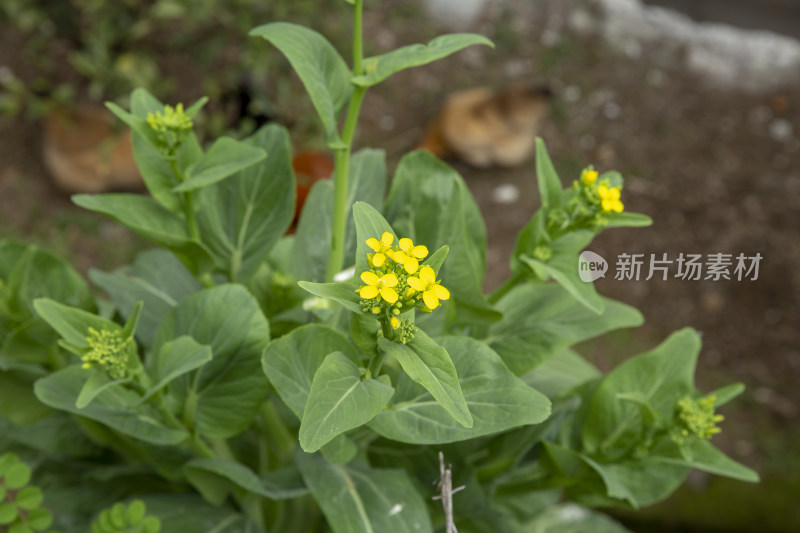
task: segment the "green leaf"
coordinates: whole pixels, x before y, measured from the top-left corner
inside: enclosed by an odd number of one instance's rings
[[[353,155],[350,160],[347,198],[345,206],[346,214],[345,253],[344,266],[349,266],[353,264],[353,258],[358,246],[360,238],[357,233],[354,211],[354,205],[358,202],[363,202],[373,207],[376,211],[382,209],[386,188],[387,173],[384,150],[362,149]]]
[[[121,332],[122,328],[117,324],[95,314],[79,309],[61,304],[50,299],[42,298],[35,301],[34,306],[37,313],[44,320],[69,344],[79,348],[89,348],[87,337],[90,328],[100,331],[105,328],[112,331]]]
[[[160,415],[150,405],[140,405],[141,396],[123,387],[113,387],[105,390],[86,407],[82,409],[76,408],[75,403],[85,382],[89,378],[90,372],[82,369],[79,365],[72,365],[35,382],[34,390],[38,399],[50,407],[96,420],[124,434],[146,442],[161,445],[172,445],[179,444],[187,439],[189,435],[184,429],[171,427],[162,422]]]
[[[449,252],[449,247],[445,245],[441,247],[437,250],[421,263],[422,266],[430,266],[434,271],[437,276]]]
[[[353,215],[357,237],[355,263],[355,271],[357,275],[371,268],[368,264],[367,257],[368,253],[372,253],[374,251],[366,245],[366,241],[371,238],[381,239],[383,233],[387,232],[393,235],[393,245],[399,243],[398,236],[380,212],[373,206],[364,202],[356,202],[353,206]]]
[[[555,208],[560,206],[563,187],[560,180],[547,152],[544,142],[541,138],[536,138],[536,169],[538,185],[542,206],[546,208]]]
[[[43,500],[43,493],[41,489],[35,486],[28,486],[19,491],[16,495],[15,500],[16,504],[21,508],[29,511],[39,507]]]
[[[332,440],[319,449],[325,459],[332,464],[347,464],[359,453],[359,446],[344,434],[340,434]]]
[[[646,215],[624,211],[621,213],[616,213],[612,212],[604,214],[604,218],[607,218],[608,224],[604,227],[608,228],[621,227],[646,227],[652,225],[652,219]]]
[[[136,525],[140,523],[144,518],[146,514],[146,506],[144,502],[140,500],[135,500],[130,503],[127,509],[127,521],[132,525]]]
[[[318,180],[312,187],[304,205],[298,224],[292,247],[292,274],[294,279],[315,282],[325,281],[328,255],[331,247],[333,217],[332,213],[334,188],[332,180]]]
[[[157,494],[141,498],[146,502],[149,515],[160,518],[161,526],[160,531],[164,533],[181,532],[255,533],[259,531],[236,510],[228,506],[219,507],[210,505],[194,494]],[[159,529],[146,529],[141,533],[153,533]]]
[[[182,201],[180,195],[176,194],[171,190],[179,183],[179,177],[176,173],[171,161],[161,151],[139,135],[133,135],[132,140],[133,152],[137,167],[149,192],[155,200],[171,212],[179,215],[182,211]],[[203,156],[203,151],[195,135],[192,131],[175,152],[174,162],[178,172],[183,173]]]
[[[300,218],[292,251],[293,263],[294,279],[319,282],[325,279],[328,255],[331,246],[332,232],[333,181],[329,180],[319,180],[313,186],[307,199]],[[355,204],[363,203],[373,207],[373,212],[382,205],[386,178],[385,155],[382,150],[362,150],[351,157],[345,210],[348,214],[346,223],[344,267],[353,265],[353,254],[363,244],[357,234],[355,218]],[[366,266],[366,255],[362,261]],[[348,216],[352,209],[353,217]]]
[[[596,533],[633,533],[606,515],[572,503],[565,503],[550,507],[530,522],[525,525],[524,533],[583,533],[587,532]]]
[[[158,392],[173,380],[201,367],[213,359],[211,348],[206,345],[200,345],[191,336],[181,336],[162,345],[161,349],[147,361],[151,376],[156,382],[143,398],[144,401]]]
[[[351,93],[350,72],[345,62],[332,45],[320,34],[308,28],[288,23],[278,22],[260,26],[250,31],[250,36],[260,36],[275,45],[287,58],[303,83],[323,124],[330,146],[341,144],[337,131],[337,120],[340,112],[349,99]]]
[[[267,154],[259,148],[228,137],[222,137],[217,140],[202,157],[186,170],[187,179],[173,188],[173,192],[186,192],[196,190],[211,185],[231,176],[240,171],[264,159]]]
[[[578,273],[578,259],[580,251],[588,245],[594,237],[593,233],[587,230],[581,230],[568,233],[551,242],[547,246],[552,252],[551,258],[545,262],[523,254],[519,259],[535,272],[541,270],[545,272],[574,296],[581,303],[598,314],[603,312],[604,304],[603,299],[598,295],[592,282],[583,282]]]
[[[300,327],[270,343],[263,354],[262,363],[264,372],[282,399],[298,418],[302,419],[314,376],[327,355],[332,352],[342,352],[355,364],[360,364],[359,355],[347,337],[338,331],[320,324],[312,324]]]
[[[20,489],[29,483],[32,473],[30,468],[25,463],[17,462],[6,469],[3,475],[3,484],[6,489],[16,490]]]
[[[195,103],[190,106],[185,110],[185,114],[190,118],[194,118],[194,117],[205,105],[209,99],[205,96],[198,99]]]
[[[323,512],[333,533],[432,533],[433,529],[423,501],[417,489],[403,470],[374,469],[354,464],[344,466],[330,464],[321,457],[299,453],[297,462],[306,483]]]
[[[635,508],[651,505],[665,499],[677,489],[685,480],[689,470],[687,467],[659,462],[652,457],[637,461],[627,461],[615,463],[600,463],[582,454],[582,459],[594,469],[601,477],[607,489],[607,495],[612,498],[626,501]]]
[[[60,303],[90,311],[95,309],[93,297],[85,280],[64,260],[33,245],[23,245],[0,240],[0,277],[4,282],[11,298],[8,302],[11,311],[22,316],[35,316],[33,301],[39,298],[50,298]]]
[[[18,515],[17,507],[13,503],[7,502],[0,502],[0,525],[10,524],[16,520]]]
[[[9,421],[0,418],[0,433],[9,440],[18,443],[49,457],[95,457],[102,453],[102,449],[90,441],[82,432],[71,416],[64,412],[50,409],[37,400],[35,400],[37,404],[50,410],[49,415],[32,423],[27,423],[23,426],[13,424]],[[34,399],[32,386],[29,390],[31,395]]]
[[[520,376],[543,363],[567,347],[616,329],[635,327],[643,324],[643,315],[633,307],[602,297],[604,311],[598,315],[577,301],[563,286],[556,284],[525,284],[515,288],[496,304],[497,310],[503,313],[503,318],[491,326],[486,341],[489,346],[499,354],[511,371]]]
[[[729,402],[741,394],[746,388],[744,384],[740,383],[735,383],[720,388],[708,394],[707,396],[715,396],[714,404],[715,408],[723,405]]]
[[[295,179],[291,164],[289,138],[286,128],[272,124],[261,129],[245,141],[246,145],[263,149],[267,154],[266,161],[250,166],[227,179],[201,191],[199,202],[198,223],[203,240],[215,258],[218,269],[226,273],[231,281],[246,280],[253,275],[277,240],[285,233],[292,220],[295,202]]]
[[[554,398],[565,391],[577,387],[590,380],[598,378],[602,375],[598,369],[579,354],[571,350],[567,349],[549,358],[522,377],[525,383],[535,388],[550,398]]]
[[[460,424],[466,428],[473,428],[473,419],[462,391],[456,369],[447,350],[438,344],[421,330],[417,330],[411,343],[407,345],[400,344],[390,341],[383,337],[379,339],[379,347],[397,360],[410,378],[424,387],[443,408]]]
[[[377,349],[378,347],[377,341],[379,333],[378,333],[381,328],[380,324],[374,315],[366,314],[356,314],[350,316],[350,335],[354,343],[363,354],[369,357],[373,357],[378,355]]]
[[[38,508],[31,511],[27,516],[28,524],[34,531],[43,531],[50,527],[53,521],[53,517],[50,511],[42,508]]]
[[[156,149],[159,145],[159,141],[156,132],[147,124],[146,120],[126,111],[116,104],[112,102],[106,102],[106,107],[118,118],[131,128],[134,132],[140,136]]]
[[[130,382],[130,378],[111,380],[104,372],[94,371],[89,378],[84,384],[75,403],[76,408],[82,409],[89,405],[96,397],[104,391],[112,387],[125,383]]]
[[[135,194],[104,194],[100,195],[75,195],[71,198],[75,204],[90,210],[110,216],[139,235],[162,245],[187,258],[197,265],[203,265],[210,262],[210,254],[204,246],[190,237],[184,221],[148,197]]]
[[[386,204],[386,216],[399,235],[411,238],[417,244],[426,245],[430,251],[445,246],[449,247],[448,259],[439,273],[445,287],[450,290],[452,297],[446,305],[455,305],[457,310],[455,322],[469,324],[486,324],[498,319],[500,315],[487,303],[482,291],[483,282],[486,270],[486,254],[487,244],[486,229],[479,209],[463,180],[456,171],[426,151],[417,151],[405,156],[398,165]]]
[[[698,438],[690,438],[684,446],[684,449],[679,451],[677,445],[671,448],[676,451],[667,455],[652,455],[653,462],[690,467],[711,473],[743,481],[756,483],[760,481],[758,473],[730,458],[714,446],[710,441]]]
[[[184,465],[183,469],[188,479],[206,498],[209,502],[217,505],[221,504],[234,486],[254,494],[273,500],[282,500],[295,498],[306,493],[307,489],[295,479],[286,475],[287,472],[273,473],[262,479],[245,465],[234,461],[224,459],[194,458]]]
[[[30,384],[27,380],[17,379],[13,373],[0,372],[0,415],[17,425],[30,424],[41,419],[51,412],[49,408],[41,404],[34,395]]]
[[[191,295],[182,300],[166,317],[155,339],[153,350],[157,353],[166,344],[176,338],[185,335],[192,337],[198,344],[210,346],[213,356],[212,361],[193,372],[174,380],[169,387],[169,394],[176,404],[185,406],[185,413],[194,413],[194,425],[197,432],[210,438],[228,438],[239,433],[250,425],[267,391],[268,383],[259,370],[260,356],[270,339],[269,325],[257,302],[242,285],[221,285]]]
[[[136,334],[137,339],[147,346],[151,346],[157,330],[168,313],[182,298],[200,290],[202,286],[173,254],[165,250],[156,249],[140,253],[130,267],[124,267],[112,273],[91,270],[89,276],[93,283],[109,293],[115,306],[123,317],[127,319],[138,300],[144,303]]]
[[[592,395],[585,418],[582,435],[584,447],[591,455],[622,456],[639,441],[644,430],[641,410],[637,405],[617,399],[620,394],[638,393],[642,399],[648,402],[661,421],[672,421],[676,400],[694,390],[693,379],[697,358],[700,348],[700,338],[694,330],[686,328],[673,334],[654,350],[639,355],[625,362],[608,374]]]
[[[451,356],[459,377],[463,395],[473,420],[473,428],[467,429],[458,424],[426,390],[414,383],[405,375],[400,377],[396,385],[397,392],[388,409],[381,412],[369,423],[370,427],[383,436],[397,441],[415,444],[438,444],[470,439],[501,432],[519,426],[541,423],[550,415],[550,403],[548,399],[508,371],[499,356],[484,344],[468,337],[445,337],[440,340],[442,346]]]
[[[354,77],[351,83],[363,87],[370,87],[379,83],[395,73],[408,68],[424,65],[443,58],[472,45],[481,44],[494,47],[493,42],[479,34],[445,34],[432,40],[426,45],[418,44],[405,46],[379,56],[364,59],[366,74]]]
[[[334,300],[339,303],[347,309],[358,314],[364,314],[360,304],[360,297],[356,291],[359,286],[352,283],[344,282],[322,283],[315,283],[302,281],[297,284],[305,290],[313,295]]]
[[[339,435],[347,431],[364,425],[382,410],[394,394],[388,376],[382,376],[376,379],[364,379],[364,370],[360,368],[341,352],[333,352],[325,358],[315,374],[300,426],[299,437],[300,445],[306,452],[313,453]]]

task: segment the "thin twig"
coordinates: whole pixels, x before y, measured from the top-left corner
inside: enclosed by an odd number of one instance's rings
[[[441,499],[446,521],[446,533],[458,533],[457,529],[454,522],[453,513],[453,503],[452,498],[455,493],[465,488],[465,486],[461,486],[455,489],[452,488],[452,471],[450,467],[446,467],[443,452],[439,451],[440,475],[438,486],[440,494],[432,499],[437,500]]]

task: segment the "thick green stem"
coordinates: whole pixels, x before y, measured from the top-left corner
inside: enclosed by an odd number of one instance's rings
[[[369,363],[368,370],[372,378],[373,377],[378,377],[381,369],[386,356],[386,353],[382,350],[378,349],[378,355],[372,358]]]
[[[362,16],[363,10],[363,0],[355,0],[354,11],[353,44],[353,72],[355,77],[363,74],[362,62],[363,58]]]
[[[188,191],[183,194],[183,200],[184,214],[186,219],[188,232],[191,238],[199,241],[199,234],[196,222],[193,203],[193,191]],[[174,157],[169,157],[169,162],[172,170],[179,183],[183,182],[185,178],[184,174],[179,169]]]
[[[327,265],[326,278],[328,282],[332,281],[335,274],[341,270],[344,258],[345,233],[347,212],[347,197],[349,174],[349,162],[353,139],[366,88],[357,86],[353,90],[341,136],[342,146],[335,150],[334,199],[332,229],[331,251]],[[353,35],[353,77],[363,74],[363,57],[362,22],[363,0],[355,0]]]

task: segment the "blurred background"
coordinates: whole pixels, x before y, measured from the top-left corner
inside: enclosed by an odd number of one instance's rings
[[[704,345],[696,379],[704,392],[733,381],[745,382],[748,392],[723,410],[726,420],[716,441],[729,455],[761,472],[762,483],[755,486],[698,473],[667,502],[633,515],[619,514],[633,531],[800,532],[800,526],[800,126],[800,1],[792,0],[366,0],[365,43],[367,55],[428,40],[443,32],[474,31],[493,39],[497,48],[473,47],[433,65],[400,73],[367,94],[356,144],[385,148],[391,169],[404,153],[431,140],[451,115],[464,114],[491,144],[491,131],[468,108],[453,108],[454,94],[481,87],[482,98],[513,118],[532,106],[527,132],[542,135],[565,184],[577,178],[585,165],[618,170],[627,178],[622,198],[628,210],[649,214],[656,222],[649,228],[605,232],[590,248],[612,263],[619,254],[740,253],[763,256],[756,281],[613,280],[613,274],[597,282],[599,292],[642,309],[647,324],[584,346],[582,352],[604,370],[657,343],[678,327],[692,326],[703,332]],[[349,56],[350,7],[341,0],[283,0],[0,0],[0,238],[25,239],[71,259],[83,274],[91,267],[111,269],[128,262],[145,244],[119,226],[70,204],[70,191],[138,190],[125,137],[101,106],[107,99],[124,105],[131,89],[143,85],[166,103],[191,102],[206,94],[211,100],[196,127],[206,140],[224,133],[241,138],[269,120],[289,126],[296,152],[324,149],[313,109],[285,60],[264,41],[246,37],[251,28],[277,19],[314,27]],[[538,205],[533,164],[527,152],[502,167],[472,161],[456,139],[444,139],[451,163],[463,174],[485,215],[489,238],[487,290],[498,286],[508,274],[508,257],[517,234]],[[515,87],[532,87],[531,99],[504,109]]]

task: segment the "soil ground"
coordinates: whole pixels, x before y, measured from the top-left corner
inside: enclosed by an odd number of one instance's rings
[[[723,412],[728,417],[718,443],[732,457],[761,471],[765,481],[757,487],[698,475],[669,501],[629,520],[652,520],[630,526],[637,531],[800,531],[800,512],[795,505],[800,494],[800,302],[800,87],[786,87],[763,95],[709,86],[652,49],[634,57],[616,54],[595,37],[562,32],[556,42],[541,43],[549,21],[563,15],[568,3],[518,1],[498,2],[476,29],[496,41],[496,50],[473,48],[436,64],[398,74],[366,96],[357,143],[386,148],[391,170],[403,153],[413,148],[448,92],[476,86],[500,86],[519,80],[549,84],[556,94],[542,135],[565,183],[578,177],[583,166],[619,170],[627,178],[623,198],[627,210],[649,214],[655,222],[651,228],[609,230],[589,247],[612,263],[608,277],[597,282],[598,291],[643,310],[646,325],[582,347],[582,351],[605,371],[636,352],[652,347],[677,328],[692,326],[703,332],[704,345],[696,378],[700,390],[710,390],[733,381],[745,382],[748,391]],[[113,223],[77,209],[51,185],[40,158],[40,136],[36,123],[20,119],[0,124],[0,227],[1,235],[31,239],[73,260],[84,273],[89,267],[109,269],[127,262],[144,244]],[[487,290],[499,285],[508,274],[508,259],[516,234],[538,206],[533,163],[511,170],[477,170],[456,162],[486,217],[489,242]],[[666,254],[673,259],[680,253],[762,254],[757,281],[613,280],[613,262],[620,253]],[[421,13],[414,3],[396,0],[369,7],[365,20],[367,52],[428,40],[440,31],[429,23],[420,23]],[[498,204],[492,194],[501,185],[515,185],[520,195],[512,204]],[[13,36],[4,36],[0,64],[13,61]],[[197,95],[190,89],[176,99],[189,101]],[[308,109],[306,103],[290,102],[288,109]],[[187,71],[186,86],[191,87],[193,72]]]

